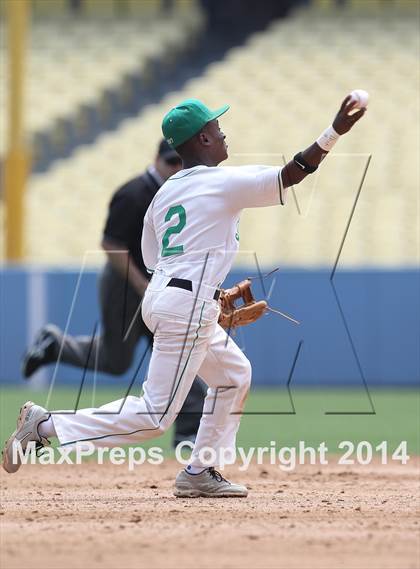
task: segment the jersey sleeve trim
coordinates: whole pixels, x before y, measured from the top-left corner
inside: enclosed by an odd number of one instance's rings
[[[282,169],[279,169],[277,177],[278,179],[279,194],[280,202],[281,205],[285,205],[284,194],[284,190],[281,173],[282,173]]]

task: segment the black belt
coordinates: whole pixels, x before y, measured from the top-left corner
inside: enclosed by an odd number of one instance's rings
[[[167,285],[167,286],[172,287],[182,288],[183,289],[192,292],[193,289],[191,280],[176,278],[171,278],[171,279]],[[214,295],[213,294],[213,299],[217,301],[219,298],[220,294],[220,290],[216,288]]]

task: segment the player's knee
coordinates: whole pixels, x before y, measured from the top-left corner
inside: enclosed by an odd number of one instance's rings
[[[247,358],[244,364],[244,386],[248,391],[249,389],[251,384],[252,374],[252,366],[249,360]]]
[[[244,357],[242,361],[238,370],[237,378],[236,379],[237,387],[245,391],[249,390],[251,383],[252,371],[252,367],[250,361]]]

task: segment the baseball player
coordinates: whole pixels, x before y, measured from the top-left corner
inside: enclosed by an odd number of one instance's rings
[[[30,440],[42,447],[50,438],[56,436],[62,446],[90,440],[100,447],[134,443],[160,435],[171,425],[178,413],[196,375],[200,376],[208,386],[201,422],[188,466],[176,476],[175,495],[182,497],[243,497],[247,495],[247,487],[226,480],[215,468],[230,455],[234,461],[236,435],[251,380],[251,363],[218,323],[220,287],[230,269],[239,245],[237,227],[242,209],[285,204],[287,187],[297,184],[317,168],[341,135],[349,131],[365,112],[364,108],[354,112],[356,104],[349,95],[343,102],[333,122],[310,147],[299,153],[282,168],[264,166],[218,167],[228,156],[225,138],[217,119],[229,109],[228,104],[213,112],[199,100],[187,99],[169,111],[163,119],[162,129],[167,142],[182,156],[184,168],[167,180],[156,194],[146,213],[142,241],[144,263],[153,274],[142,304],[143,319],[154,335],[153,351],[142,395],[112,402],[97,409],[85,409],[72,413],[50,412],[29,401],[21,409],[16,430],[4,446],[3,465],[8,472],[15,472],[21,464],[13,461],[13,446],[20,443],[24,449]]]
[[[162,139],[159,144],[154,162],[141,174],[125,183],[114,193],[109,206],[107,219],[103,233],[102,246],[107,255],[107,262],[100,275],[99,286],[99,297],[101,313],[101,337],[78,336],[74,337],[62,332],[57,326],[49,324],[41,328],[32,344],[25,353],[22,364],[23,376],[28,378],[41,367],[58,361],[85,369],[90,369],[115,375],[121,375],[127,371],[132,363],[136,347],[143,336],[148,339],[153,336],[138,313],[139,305],[146,289],[150,276],[147,271],[140,248],[144,217],[153,198],[163,182],[182,168],[181,157]],[[202,381],[198,378],[193,384],[175,424],[173,443],[175,447],[182,441],[195,439],[202,411],[206,388]]]

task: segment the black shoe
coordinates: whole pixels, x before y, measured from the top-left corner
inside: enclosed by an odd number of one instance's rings
[[[59,344],[58,338],[61,332],[58,328],[52,325],[47,325],[38,333],[33,344],[23,356],[21,369],[24,377],[28,378],[43,365],[53,362],[58,354]]]

